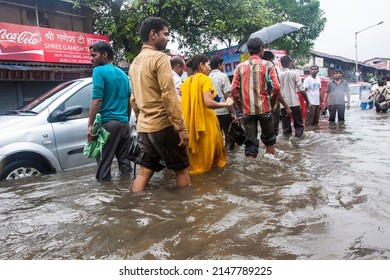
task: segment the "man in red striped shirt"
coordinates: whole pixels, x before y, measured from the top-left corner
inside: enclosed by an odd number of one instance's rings
[[[247,47],[250,54],[250,58],[244,62],[240,63],[236,68],[234,74],[231,91],[235,102],[238,106],[241,112],[246,135],[245,143],[245,154],[247,159],[251,160],[257,157],[259,145],[259,141],[257,137],[258,133],[258,123],[260,123],[261,129],[261,139],[266,147],[266,153],[275,154],[275,148],[276,136],[274,133],[272,113],[272,105],[271,101],[278,92],[280,87],[275,70],[274,65],[269,61],[261,59],[264,52],[264,43],[258,38],[248,39]]]

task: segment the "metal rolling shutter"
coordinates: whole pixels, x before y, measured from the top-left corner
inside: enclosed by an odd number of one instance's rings
[[[4,113],[10,110],[16,109],[20,106],[18,106],[17,89],[17,83],[15,82],[9,82],[1,81],[0,84],[0,115],[4,115]]]
[[[56,81],[58,82],[44,81],[46,82],[19,82],[21,87],[22,96],[23,102],[23,106],[28,104],[29,103],[34,99],[52,88],[59,84],[60,82]]]

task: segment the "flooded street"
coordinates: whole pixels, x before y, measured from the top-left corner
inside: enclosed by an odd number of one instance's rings
[[[100,183],[94,180],[95,166],[31,179],[0,182],[0,259],[225,259],[335,259],[390,259],[390,151],[388,147],[390,136],[390,113],[378,114],[373,110],[360,111],[357,107],[347,111],[345,124],[328,125],[327,118],[322,118],[319,128],[306,131],[304,139],[278,137],[276,157],[265,155],[263,150],[254,162],[244,161],[243,146],[228,154],[228,163],[225,169],[215,168],[210,172],[192,177],[192,187],[178,190],[172,188],[175,182],[174,173],[168,170],[155,174],[147,191],[141,194],[133,194],[128,190],[132,180],[115,179],[111,182]]]

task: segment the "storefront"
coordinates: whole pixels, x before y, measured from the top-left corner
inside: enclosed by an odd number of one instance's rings
[[[19,108],[28,103],[33,99],[54,86],[64,81],[80,78],[89,77],[92,75],[92,68],[89,56],[89,46],[95,42],[102,40],[109,41],[108,37],[100,35],[21,25],[10,24],[0,22],[0,115],[10,110]]]
[[[10,110],[19,108],[27,104],[38,96],[62,82],[79,78],[90,77],[92,74],[92,67],[89,65],[55,65],[55,64],[44,66],[39,63],[31,64],[10,64],[0,63],[0,100],[0,115],[1,115]]]

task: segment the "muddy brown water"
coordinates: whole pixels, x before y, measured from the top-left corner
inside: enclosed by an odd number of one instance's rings
[[[278,137],[276,157],[268,156],[262,151],[254,162],[244,161],[243,146],[228,154],[227,168],[215,168],[210,172],[192,177],[192,187],[179,190],[172,188],[175,181],[172,171],[166,170],[154,175],[147,191],[141,194],[133,194],[128,190],[132,180],[116,179],[110,182],[99,183],[94,180],[95,167],[83,168],[56,174],[14,181],[0,181],[0,259],[217,259],[336,259],[390,259],[390,127],[390,114],[377,114],[371,110],[364,111],[354,108],[347,112],[345,124],[328,125],[327,118],[322,118],[318,128],[307,130],[304,139]]]

